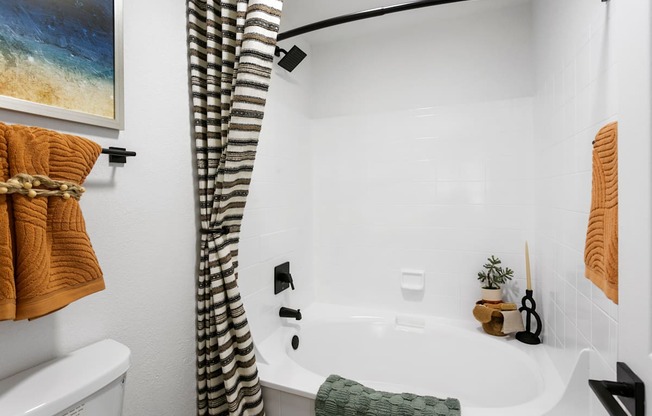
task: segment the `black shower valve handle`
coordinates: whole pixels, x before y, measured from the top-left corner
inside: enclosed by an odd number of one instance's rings
[[[281,280],[284,282],[289,283],[292,290],[295,290],[295,287],[293,281],[292,275],[289,273],[282,273],[280,276]]]

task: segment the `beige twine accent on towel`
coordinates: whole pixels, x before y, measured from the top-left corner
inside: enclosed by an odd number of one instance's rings
[[[6,182],[0,182],[0,194],[21,194],[31,198],[38,197],[42,197],[59,196],[65,199],[72,198],[78,200],[85,191],[85,188],[73,182],[54,180],[44,175],[31,175],[23,173],[14,176]]]

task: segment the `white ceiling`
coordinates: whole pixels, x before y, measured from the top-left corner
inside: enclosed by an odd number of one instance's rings
[[[304,35],[304,39],[312,43],[320,43],[328,41],[339,40],[349,37],[362,35],[385,29],[391,24],[393,29],[422,22],[456,18],[466,15],[529,3],[532,0],[470,0],[463,2],[423,8],[345,24]],[[333,17],[375,8],[409,2],[414,0],[284,0],[281,32]]]

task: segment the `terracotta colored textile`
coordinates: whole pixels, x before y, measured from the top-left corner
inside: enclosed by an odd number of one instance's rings
[[[517,310],[516,304],[512,303],[508,303],[490,304],[483,301],[478,301],[475,306],[473,310],[473,314],[476,319],[477,320],[482,323],[486,323],[491,322],[492,316],[495,312],[508,311],[513,311]]]
[[[104,289],[102,273],[86,232],[85,224],[78,201],[71,198],[67,200],[59,197],[42,197],[32,198],[15,194],[10,197],[13,211],[14,247],[14,273],[16,293],[16,320],[37,318],[55,311],[82,297]],[[47,175],[54,180],[64,180],[82,184],[101,152],[101,147],[95,143],[80,137],[66,135],[39,128],[13,125],[4,127],[8,150],[7,155],[10,177],[20,173]],[[6,274],[3,268],[1,276]]]
[[[0,195],[0,320],[5,320],[14,319],[16,310],[16,296],[14,274],[13,258],[14,258],[12,237],[13,231],[13,222],[10,199],[7,195]],[[5,181],[9,179],[9,168],[7,158],[7,137],[10,127],[0,123],[0,181]]]
[[[607,297],[617,304],[618,300],[618,173],[617,154],[618,124],[614,122],[603,127],[596,136],[593,153],[593,179],[591,209],[587,233],[585,252],[585,275],[604,292]]]

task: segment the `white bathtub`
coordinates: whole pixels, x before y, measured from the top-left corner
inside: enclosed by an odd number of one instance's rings
[[[572,396],[561,401],[566,386],[557,373],[543,346],[529,346],[510,338],[498,338],[484,334],[475,322],[428,317],[402,316],[385,311],[370,311],[336,305],[314,304],[302,311],[302,321],[284,320],[284,326],[258,345],[258,366],[263,387],[313,400],[320,386],[328,375],[337,374],[357,381],[375,389],[396,392],[406,392],[443,398],[452,397],[460,399],[463,416],[530,416],[583,414],[583,406],[569,405],[573,400]],[[587,384],[579,364],[573,379]],[[296,351],[290,346],[293,335],[300,336],[300,345]]]

